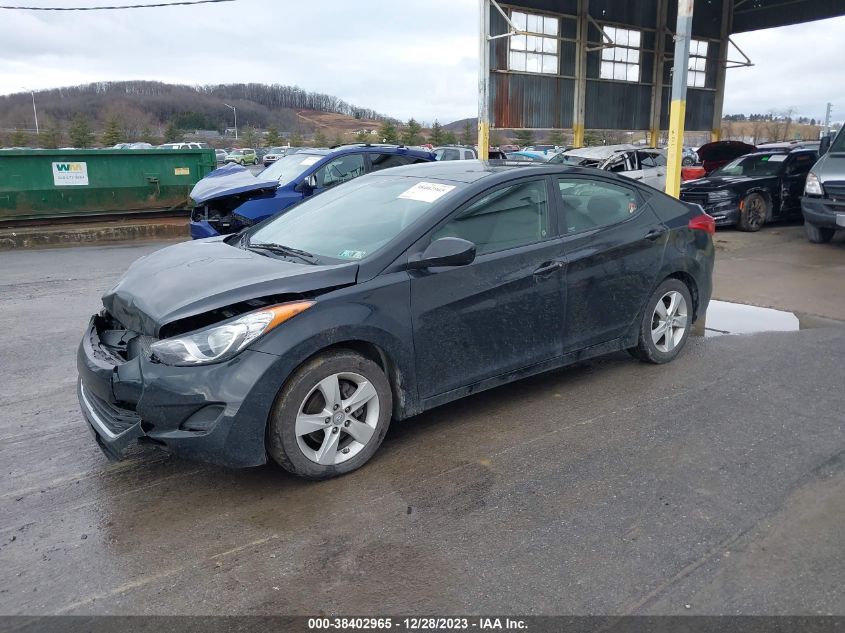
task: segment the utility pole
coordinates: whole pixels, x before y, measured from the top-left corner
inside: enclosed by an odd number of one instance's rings
[[[40,134],[39,133],[39,127],[37,115],[37,111],[35,102],[34,91],[31,90],[32,103],[35,123],[36,135]]]
[[[480,32],[479,47],[479,71],[478,84],[479,88],[478,105],[478,156],[480,160],[487,160],[489,156],[489,127],[490,123],[489,116],[489,81],[490,59],[489,53],[490,9],[490,0],[479,0],[479,28]]]
[[[30,92],[31,94],[34,117],[36,135],[40,134],[39,133],[39,126],[38,122],[36,104],[35,102],[34,91],[25,87],[21,87],[25,90]]]
[[[825,132],[825,136],[828,136],[830,132],[830,122],[832,107],[832,103],[828,102],[826,108],[825,125],[824,123]]]
[[[677,0],[677,21],[675,41],[670,113],[669,118],[669,129],[667,151],[667,168],[665,192],[674,197],[679,197],[684,134],[684,130],[691,29],[693,16],[694,0]]]
[[[238,140],[238,131],[237,120],[236,107],[232,106],[228,104],[224,103],[225,106],[233,110],[234,118],[235,140]]]

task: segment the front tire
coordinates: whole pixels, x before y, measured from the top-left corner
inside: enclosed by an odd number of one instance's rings
[[[835,229],[827,227],[819,227],[811,224],[806,221],[804,223],[805,233],[808,240],[812,243],[821,244],[830,242],[835,234]]]
[[[760,230],[767,220],[769,211],[768,204],[765,198],[760,193],[751,193],[743,201],[740,212],[739,220],[737,225],[740,230],[750,232],[755,232]]]
[[[316,480],[327,479],[351,472],[366,463],[379,447],[388,429],[392,415],[392,395],[390,385],[382,369],[374,362],[350,350],[336,350],[317,356],[300,367],[288,380],[276,401],[268,426],[268,452],[275,461],[286,470],[301,477]]]
[[[662,282],[649,299],[640,325],[637,345],[629,350],[632,356],[644,362],[659,364],[670,362],[681,352],[688,338],[691,324],[693,306],[689,290],[685,284],[677,279],[670,278]]]

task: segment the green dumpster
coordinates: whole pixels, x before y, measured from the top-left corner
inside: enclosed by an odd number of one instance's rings
[[[217,166],[213,149],[144,149],[134,150],[93,149],[89,150],[0,150],[0,223],[6,221],[89,216],[169,210],[187,210],[190,206],[189,193],[195,184]]]

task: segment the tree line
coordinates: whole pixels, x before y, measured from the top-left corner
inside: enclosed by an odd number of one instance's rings
[[[364,120],[383,121],[390,118],[374,110],[354,105],[332,95],[306,91],[296,86],[257,84],[225,84],[198,86],[179,85],[148,81],[126,81],[122,82],[103,82],[39,91],[34,94],[41,129],[51,128],[64,134],[80,119],[88,121],[88,126],[103,128],[111,118],[120,120],[125,139],[138,140],[147,128],[151,136],[166,137],[166,129],[172,125],[175,129],[189,131],[204,129],[221,131],[234,126],[233,113],[224,103],[237,107],[238,125],[265,129],[272,125],[283,129],[308,128],[296,115],[296,110],[309,110],[346,115]],[[35,128],[31,96],[29,92],[0,96],[0,128],[23,130]]]

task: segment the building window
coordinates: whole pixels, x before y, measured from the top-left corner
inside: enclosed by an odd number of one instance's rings
[[[600,78],[634,82],[640,82],[640,51],[641,35],[639,31],[606,26],[602,29],[613,40],[613,45],[602,49],[601,55]],[[603,37],[603,43],[607,44]]]
[[[687,81],[688,86],[701,88],[705,87],[706,79],[706,69],[708,46],[708,42],[699,40],[691,39],[690,44],[689,63]]]
[[[509,38],[510,46],[508,62],[509,70],[537,73],[552,74],[558,74],[558,47],[559,19],[554,17],[512,11],[511,20],[519,31],[527,31],[527,35],[516,35]]]

